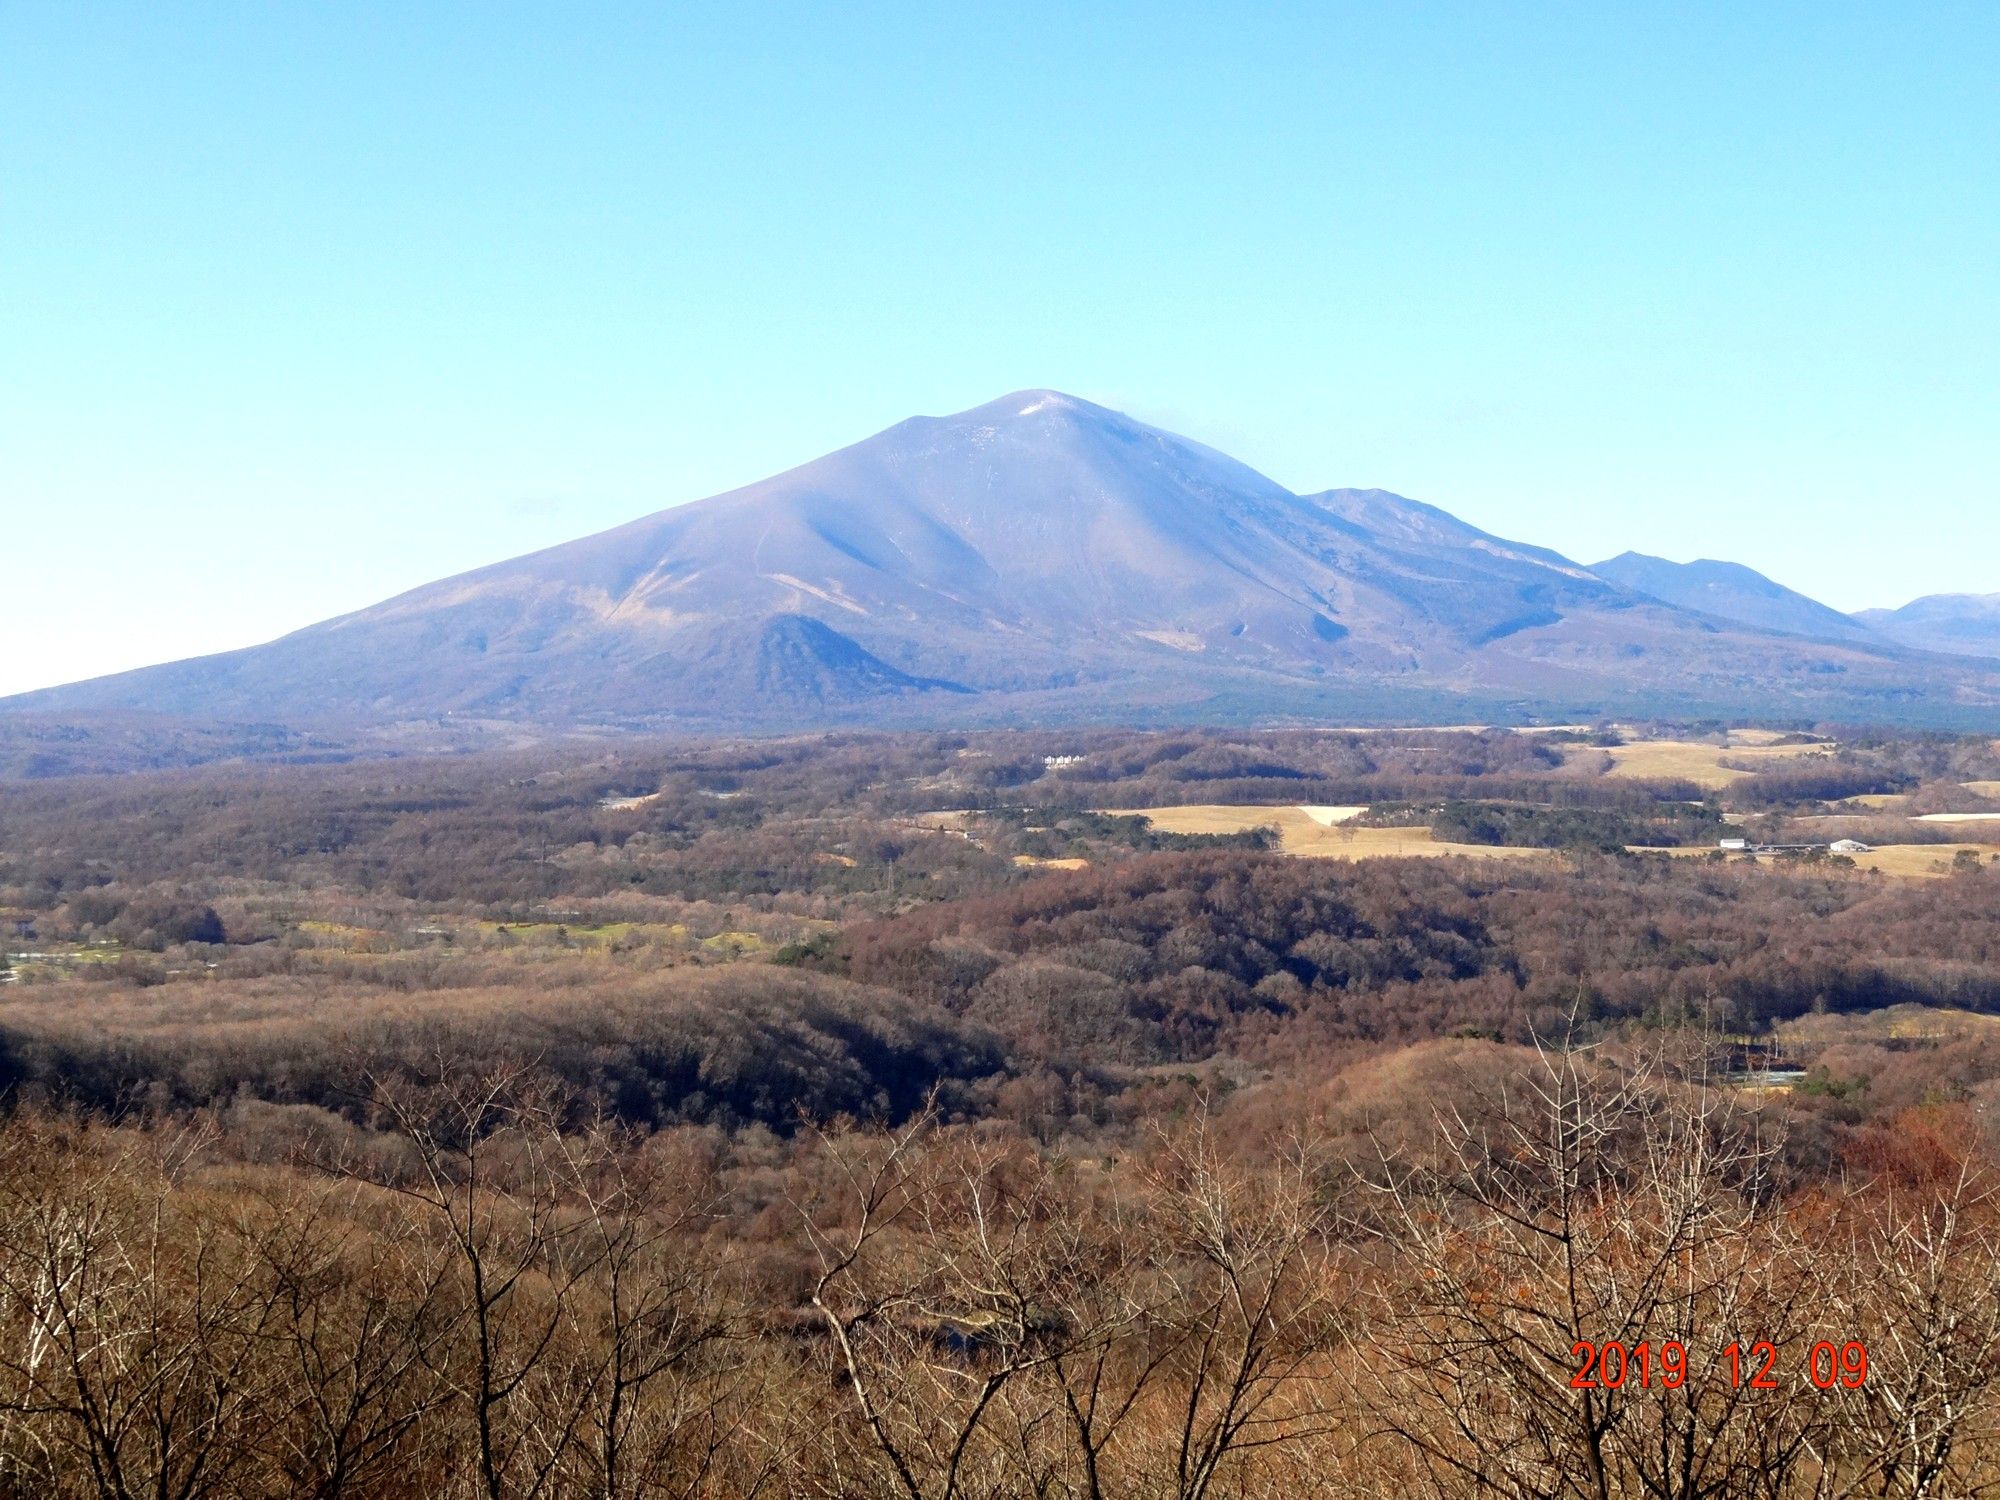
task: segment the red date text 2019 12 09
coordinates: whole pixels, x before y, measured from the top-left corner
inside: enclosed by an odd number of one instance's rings
[[[1692,1370],[1688,1348],[1679,1341],[1624,1343],[1577,1341],[1570,1354],[1580,1362],[1568,1384],[1575,1389],[1618,1389],[1628,1387],[1678,1389],[1686,1383]],[[1857,1389],[1866,1383],[1868,1368],[1867,1350],[1858,1340],[1838,1345],[1822,1340],[1810,1346],[1801,1372],[1818,1389]],[[1746,1345],[1734,1341],[1720,1351],[1719,1363],[1733,1388],[1774,1389],[1779,1385],[1780,1350],[1772,1342],[1759,1340]]]

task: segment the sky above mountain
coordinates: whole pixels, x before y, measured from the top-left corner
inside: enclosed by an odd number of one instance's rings
[[[1307,7],[1294,10],[641,6],[66,7],[34,0],[0,9],[0,503],[11,564],[0,607],[0,692],[263,639],[432,579],[748,482],[918,412],[953,412],[1010,388],[1056,385],[1215,445],[1297,492],[1380,485],[1575,556],[1731,557],[1841,609],[1999,587],[2000,177],[1993,165],[2000,13],[1989,7]]]

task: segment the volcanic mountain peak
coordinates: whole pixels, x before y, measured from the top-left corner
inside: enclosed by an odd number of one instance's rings
[[[1894,648],[1781,639],[1602,575],[1549,550],[1490,535],[1437,508],[1381,490],[1336,489],[1303,498],[1223,453],[1069,394],[1030,388],[951,416],[917,417],[780,475],[557,547],[456,576],[263,646],[23,696],[9,707],[122,708],[298,722],[471,714],[563,723],[614,721],[788,727],[835,721],[959,722],[1034,717],[1356,716],[1364,703],[1422,704],[1462,717],[1468,700],[1592,709],[1640,700],[1722,712],[1732,703],[1859,706],[1928,691],[1978,705],[2000,696],[1984,668],[1930,669],[1916,689]]]

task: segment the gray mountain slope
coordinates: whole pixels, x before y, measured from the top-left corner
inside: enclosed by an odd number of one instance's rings
[[[1942,594],[1921,597],[1897,609],[1872,609],[1857,612],[1854,617],[1883,636],[1915,649],[2000,659],[2000,594]]]
[[[1703,558],[1685,564],[1630,551],[1590,567],[1597,576],[1680,607],[1764,630],[1837,640],[1879,640],[1867,625],[1740,564]]]
[[[306,723],[464,715],[563,724],[611,722],[800,727],[822,722],[990,722],[1021,718],[1360,713],[1372,702],[1463,699],[1586,707],[1656,696],[1710,709],[1868,710],[1926,700],[1975,709],[2000,700],[2000,682],[1972,665],[1916,668],[1897,647],[1784,638],[1689,611],[1599,576],[1552,552],[1491,536],[1435,508],[1374,489],[1300,496],[1214,450],[1056,391],[1024,391],[950,417],[916,418],[787,473],[590,537],[445,580],[253,648],[23,695],[3,706],[55,712],[119,709]]]

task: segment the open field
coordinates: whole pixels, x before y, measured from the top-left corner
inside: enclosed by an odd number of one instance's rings
[[[1428,827],[1358,827],[1347,821],[1363,809],[1271,805],[1237,806],[1209,804],[1135,810],[1161,832],[1189,834],[1236,833],[1259,827],[1276,828],[1283,852],[1300,857],[1348,859],[1458,855],[1505,858],[1546,855],[1548,850],[1445,843],[1435,839]],[[1347,814],[1344,819],[1321,821],[1327,813]]]
[[[2000,844],[2000,813],[1978,812],[1942,812],[1931,814],[1912,815],[1899,820],[1917,824],[1950,825],[1957,827],[1960,839],[1973,843]],[[1788,824],[1797,830],[1812,829],[1828,837],[1837,837],[1857,827],[1854,813],[1804,813],[1791,817]],[[1887,826],[1893,827],[1894,823],[1885,819],[1874,821],[1871,826],[1879,833]],[[1885,837],[1878,846],[1895,843],[1895,839]],[[1872,843],[1864,831],[1855,836]]]
[[[1978,856],[1982,864],[2000,860],[2000,851],[1989,845],[1965,843],[1928,844],[1880,845],[1866,852],[1843,857],[1851,859],[1856,867],[1863,870],[1877,870],[1885,874],[1913,878],[1934,878],[1953,874],[1955,857],[1963,850]],[[1633,847],[1633,853],[1664,854],[1681,858],[1704,857],[1717,852],[1709,846],[1675,848]],[[1800,867],[1793,857],[1781,855],[1752,855],[1733,851],[1727,857],[1732,863],[1753,859],[1761,865]]]
[[[1983,862],[1989,862],[2000,856],[1990,847],[1975,844],[1957,843],[1929,845],[1894,845],[1878,847],[1866,853],[1852,856],[1858,868],[1881,871],[1886,874],[1918,878],[1946,876],[1952,872],[1955,857],[1962,851],[1972,852]]]
[[[1947,1006],[1932,1006],[1903,1003],[1865,1012],[1836,1014],[1810,1014],[1779,1023],[1772,1030],[1784,1047],[1817,1046],[1846,1042],[1930,1042],[2000,1030],[2000,1016]]]
[[[1638,740],[1605,749],[1613,763],[1610,774],[1641,779],[1683,779],[1709,790],[1719,790],[1753,773],[1721,764],[1724,759],[1753,762],[1776,761],[1829,753],[1835,748],[1831,743],[1773,744],[1760,731],[1732,731],[1727,744],[1674,740]]]
[[[2000,780],[1975,780],[1961,783],[1962,786],[1980,796],[2000,798]]]
[[[1368,811],[1367,805],[1334,806],[1302,805],[1297,809],[1316,823],[1324,827],[1352,821]]]

